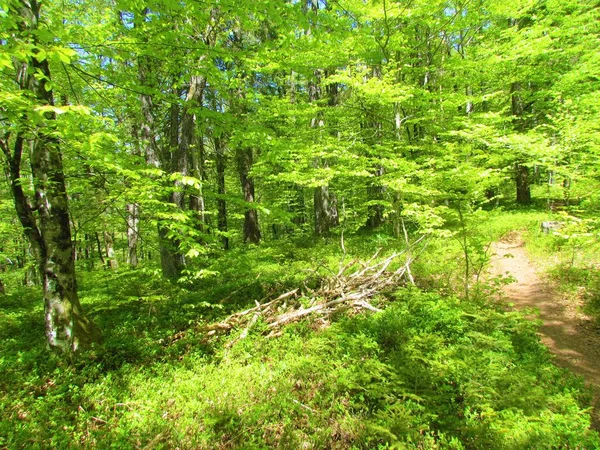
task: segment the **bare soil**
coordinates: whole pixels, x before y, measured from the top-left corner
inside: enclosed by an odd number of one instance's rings
[[[541,278],[535,264],[527,253],[518,234],[512,234],[492,246],[494,254],[490,271],[492,275],[511,274],[517,281],[504,287],[507,299],[518,310],[533,308],[539,312],[539,318],[543,323],[539,330],[542,342],[546,345],[554,356],[555,364],[582,376],[594,392],[594,410],[592,414],[593,428],[600,430],[600,336],[592,325],[591,319],[580,312],[577,302],[559,294],[550,283]]]

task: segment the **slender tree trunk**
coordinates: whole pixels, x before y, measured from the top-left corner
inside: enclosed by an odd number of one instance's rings
[[[570,198],[571,178],[567,176],[565,176],[562,183],[563,187],[563,196],[565,204],[565,207],[569,205]]]
[[[162,273],[165,278],[172,279],[177,279],[185,267],[185,258],[180,249],[181,241],[170,232],[168,224],[162,221],[158,223],[159,247]],[[181,169],[183,175],[187,175],[188,162],[187,159],[187,153],[183,152],[179,145],[180,109],[179,104],[172,104],[170,110],[170,123],[169,127],[170,147],[168,151],[163,150],[163,154],[161,163],[170,173],[174,173]],[[174,191],[169,195],[168,202],[175,205],[180,209],[184,209],[185,201],[184,187],[181,184],[176,182]]]
[[[84,252],[86,263],[86,268],[89,272],[90,271],[94,268],[93,251],[93,243],[91,239],[91,235],[87,233],[84,236],[85,244],[85,248]]]
[[[321,186],[315,189],[314,194],[315,231],[315,234],[319,236],[325,235],[329,233],[331,228],[338,225],[339,222],[337,208],[337,200],[335,196],[329,192],[329,186]]]
[[[67,354],[73,353],[99,338],[99,331],[84,313],[78,298],[74,259],[74,249],[71,239],[71,232],[61,154],[58,140],[55,135],[56,119],[54,112],[48,111],[43,114],[44,123],[26,137],[21,130],[14,139],[11,153],[8,140],[1,141],[0,145],[7,158],[12,191],[18,217],[30,242],[41,275],[44,298],[44,311],[47,341],[51,349]],[[39,105],[54,106],[50,72],[47,60],[40,61],[32,57],[15,62],[18,85]],[[9,11],[16,16],[19,33],[35,47],[39,45],[36,32],[39,20],[40,4],[34,1],[13,2]],[[21,160],[25,144],[29,146],[35,197],[32,202],[26,195],[21,184]]]
[[[375,229],[381,226],[384,221],[384,206],[380,203],[384,200],[385,192],[385,188],[380,181],[385,172],[384,167],[378,164],[372,171],[373,177],[367,189],[367,196],[370,201],[376,203],[368,206],[368,212],[367,227],[371,229]],[[370,121],[365,128],[371,137],[366,138],[366,143],[371,146],[375,155],[377,146],[381,144],[382,138],[382,123],[374,117],[370,117]],[[372,70],[372,78],[382,79],[381,65],[375,65]],[[396,114],[396,127],[401,127],[401,120],[398,115],[398,110],[395,106]]]
[[[372,201],[379,202],[384,201],[385,189],[377,179],[382,177],[384,173],[384,167],[378,166],[375,172],[375,178],[372,184],[368,189],[368,198]],[[381,226],[384,222],[384,207],[380,204],[369,205],[369,216],[367,223],[368,228],[375,229]]]
[[[515,165],[516,197],[516,202],[520,204],[527,204],[531,202],[530,182],[529,177],[529,168],[518,161]],[[511,85],[511,107],[513,118],[514,129],[521,132],[525,129],[524,116],[524,107],[522,98],[520,94],[521,88],[521,82],[516,82]]]
[[[118,263],[114,249],[114,242],[112,234],[106,231],[105,230],[104,235],[105,250],[106,254],[107,268],[112,269],[118,269]]]
[[[325,235],[329,233],[331,228],[337,226],[339,222],[337,207],[337,199],[334,193],[330,192],[329,185],[324,185],[315,188],[313,197],[314,201],[313,206],[315,225],[314,231],[317,236]],[[316,102],[321,96],[321,80],[322,70],[317,70],[314,72],[315,80],[309,83],[308,87],[309,101]],[[319,128],[325,126],[322,118],[318,115],[311,120],[311,128]],[[337,100],[337,90],[329,88],[328,93],[330,94],[329,105],[334,107]],[[327,165],[315,157],[314,164],[315,168]]]
[[[168,224],[164,222],[159,222],[158,226],[159,240],[159,247],[163,277],[170,279],[174,279],[178,278],[185,267],[185,258],[180,249],[181,241],[170,232]],[[161,165],[171,173],[176,173],[180,168],[182,171],[182,175],[187,175],[188,162],[187,159],[187,153],[183,152],[179,145],[180,115],[180,108],[178,104],[172,104],[170,110],[170,119],[169,132],[170,144],[167,150],[163,149],[161,161]],[[184,209],[185,199],[184,188],[180,184],[176,182],[174,191],[170,195],[168,199],[169,203],[176,205],[179,209]]]
[[[142,93],[140,96],[142,119],[140,134],[146,163],[151,166],[161,168],[171,173],[182,168],[182,174],[187,174],[187,151],[179,146],[180,116],[180,106],[174,102],[169,110],[168,143],[160,148],[156,138],[154,111],[154,102],[151,94]],[[169,232],[167,224],[160,221],[157,226],[160,258],[162,271],[165,278],[177,278],[185,266],[185,259],[179,250],[180,242],[176,239],[172,238]],[[142,86],[149,89],[155,88],[154,71],[149,57],[141,55],[138,59],[138,77]],[[183,189],[177,189],[165,200],[182,208],[185,201]],[[145,19],[149,12],[149,9],[145,8],[140,16]],[[144,20],[136,22],[140,25]]]
[[[138,246],[139,224],[139,208],[137,204],[127,204],[127,240],[128,244],[127,253],[127,263],[132,268],[136,268],[138,264]]]
[[[245,149],[238,149],[237,156],[238,168],[244,199],[248,205],[248,209],[245,211],[244,228],[244,242],[257,243],[261,240],[261,234],[258,219],[258,214],[257,209],[249,205],[255,203],[255,193],[253,180],[249,175],[250,170],[253,163],[253,152],[250,147]]]
[[[208,225],[208,218],[206,214],[206,205],[203,190],[207,178],[205,164],[205,154],[204,139],[202,135],[197,138],[197,148],[191,154],[191,161],[192,165],[191,168],[193,176],[200,180],[200,186],[198,190],[190,195],[190,209],[197,212],[198,216],[200,229],[204,229],[204,225]]]
[[[225,199],[222,197],[226,194],[225,177],[225,169],[226,165],[225,150],[224,146],[221,140],[222,139],[215,136],[214,141],[216,161],[217,179],[217,193],[220,195],[217,201],[218,217],[218,228],[221,233],[226,233],[228,229],[227,218],[227,207]],[[222,238],[223,247],[225,250],[229,249],[229,238],[224,234]]]
[[[105,267],[106,267],[106,263],[103,255],[102,246],[100,238],[99,233],[96,232],[95,234],[95,238],[96,242],[97,250],[101,264]]]
[[[26,263],[25,279],[25,285],[28,287],[38,286],[41,285],[41,281],[39,272],[38,267],[38,261],[35,259],[33,250],[30,243],[27,249],[27,255],[25,259]]]
[[[299,227],[307,223],[308,217],[306,211],[307,209],[305,205],[305,193],[303,189],[298,186],[294,186],[295,197],[296,197],[292,204],[288,206],[288,210],[294,214],[292,220],[293,223]]]
[[[182,271],[185,267],[185,260],[179,251],[179,241],[168,235],[169,231],[166,227],[159,225],[158,231],[159,237],[159,247],[162,273],[165,278],[171,279],[175,279],[180,276]]]
[[[527,204],[531,202],[531,195],[529,177],[529,171],[528,167],[521,164],[516,164],[515,168],[516,184],[516,199],[517,203],[522,204]]]

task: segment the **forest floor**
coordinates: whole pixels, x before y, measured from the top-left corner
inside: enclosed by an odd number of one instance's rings
[[[542,341],[554,356],[554,361],[558,366],[566,368],[583,377],[594,393],[592,424],[596,430],[600,430],[600,335],[592,319],[581,312],[580,306],[577,302],[562,295],[552,285],[538,274],[539,267],[529,256],[519,235],[514,233],[507,236],[501,241],[494,244],[490,271],[492,275],[512,275],[516,281],[503,288],[508,300],[518,310],[533,309],[540,312],[538,318],[543,322],[539,330]]]

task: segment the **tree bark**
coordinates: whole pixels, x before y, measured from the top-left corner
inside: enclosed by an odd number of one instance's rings
[[[369,206],[368,213],[367,227],[371,229],[375,229],[381,226],[384,221],[384,207],[381,203],[384,199],[385,193],[385,189],[380,180],[386,171],[382,165],[377,165],[372,172],[374,176],[371,181],[370,185],[367,189],[367,195],[369,200],[377,203]],[[369,126],[365,127],[371,132],[372,138],[367,138],[367,144],[372,146],[373,150],[381,143],[383,135],[382,132],[383,127],[381,122],[374,116],[370,120]],[[381,65],[375,65],[372,70],[372,78],[382,79]]]
[[[103,255],[102,246],[98,232],[95,232],[95,237],[98,255],[102,265],[106,268],[106,264],[105,259]]]
[[[159,242],[159,247],[162,273],[165,278],[172,279],[178,278],[185,267],[185,260],[179,249],[180,242],[176,239],[169,235],[169,231],[168,228],[159,224],[158,228]]]
[[[313,197],[314,201],[313,207],[315,223],[315,234],[318,236],[329,234],[331,228],[337,226],[339,222],[337,207],[337,199],[334,193],[330,192],[329,185],[323,185],[315,188]],[[317,101],[321,96],[321,79],[322,71],[317,69],[314,73],[315,80],[309,83],[308,87],[309,101],[312,103]],[[324,126],[324,120],[318,115],[311,120],[311,128],[319,128]],[[334,106],[337,99],[337,89],[327,88],[330,95],[329,102],[329,106]],[[326,164],[315,157],[314,163],[315,169]]]
[[[180,119],[180,109],[178,104],[173,103],[169,111],[168,142],[160,148],[156,138],[156,134],[154,114],[154,100],[152,95],[147,93],[141,93],[140,98],[142,117],[139,134],[141,139],[146,163],[150,166],[161,168],[170,173],[184,166],[182,175],[187,174],[187,152],[182,152],[186,148],[180,148],[179,141]],[[157,226],[160,259],[163,276],[167,278],[177,278],[185,266],[185,259],[179,250],[180,242],[172,238],[167,225],[160,220]],[[153,78],[154,69],[149,57],[141,55],[138,59],[138,77],[142,87],[149,90],[155,88],[156,83]],[[185,200],[182,190],[175,189],[165,200],[182,208]],[[145,18],[150,10],[146,8],[141,12],[141,17]],[[136,22],[141,25],[143,20]]]
[[[209,225],[208,221],[208,217],[206,213],[206,204],[203,191],[204,186],[207,180],[205,162],[206,158],[205,154],[204,139],[203,135],[197,138],[197,147],[191,154],[191,169],[193,176],[200,180],[200,186],[198,190],[190,195],[190,209],[197,212],[198,225],[201,230],[204,229],[205,225]]]
[[[378,166],[375,172],[375,178],[372,183],[368,188],[368,197],[371,201],[380,202],[384,200],[385,191],[385,187],[381,185],[377,179],[382,177],[384,173],[384,167]],[[370,229],[375,229],[381,226],[384,222],[384,206],[380,204],[369,205],[369,216],[367,222],[367,227]]]
[[[516,197],[516,202],[519,204],[527,204],[531,202],[530,182],[529,177],[529,168],[518,161],[515,165]],[[524,115],[524,110],[525,110],[522,98],[520,94],[521,88],[521,82],[516,82],[511,84],[511,110],[513,117],[513,126],[518,132],[522,132],[525,128]]]
[[[258,213],[255,207],[251,206],[255,201],[255,192],[253,179],[249,175],[253,162],[253,151],[250,147],[243,149],[238,149],[237,154],[238,169],[245,202],[248,204],[248,208],[245,212],[244,225],[244,242],[248,242],[256,244],[260,242],[261,236],[258,219]]]
[[[139,208],[137,204],[127,204],[127,241],[128,245],[127,254],[127,263],[132,268],[136,268],[138,264],[138,254],[137,250],[138,246],[139,222]]]
[[[337,198],[329,190],[329,186],[321,186],[315,189],[314,194],[315,231],[315,234],[319,236],[325,235],[329,233],[331,228],[337,226],[339,222],[337,207]]]
[[[41,285],[41,281],[39,272],[38,267],[38,262],[35,257],[30,243],[27,249],[27,255],[25,259],[27,262],[25,268],[25,282],[24,284],[28,287],[38,286]]]
[[[0,145],[7,158],[12,192],[18,217],[30,242],[40,272],[43,288],[46,336],[50,348],[60,353],[71,354],[99,339],[99,331],[84,313],[78,298],[74,259],[74,249],[71,237],[68,203],[59,142],[55,135],[56,119],[54,112],[48,111],[43,114],[43,122],[36,124],[34,132],[26,135],[19,131],[13,142],[11,153],[8,139],[1,141]],[[28,57],[15,62],[18,83],[21,90],[28,93],[37,105],[54,106],[50,72],[47,60],[39,61],[35,58]],[[24,0],[13,3],[9,13],[16,14],[18,27],[23,39],[27,40],[34,46],[39,48],[37,31],[40,15],[40,4],[34,0]],[[31,170],[34,182],[34,199],[29,199],[22,188],[21,179],[21,161],[25,144],[29,146]],[[33,76],[34,72],[42,76]]]
[[[105,250],[106,254],[107,268],[112,269],[118,269],[118,263],[114,249],[114,242],[112,234],[106,231],[105,230],[104,235]]]
[[[93,243],[91,237],[91,235],[87,233],[84,234],[85,245],[84,250],[84,254],[86,262],[86,268],[89,272],[90,271],[94,268],[93,249]]]
[[[531,195],[529,177],[529,171],[528,167],[518,163],[515,165],[516,185],[516,199],[517,203],[522,204],[527,204],[531,202]]]
[[[217,200],[218,218],[218,230],[223,233],[228,232],[227,215],[227,207],[225,199],[222,197],[226,194],[225,177],[225,169],[226,165],[225,150],[222,140],[218,136],[213,139],[214,142],[216,162],[217,178],[217,192],[219,196]],[[225,234],[222,237],[223,249],[228,250],[229,248],[229,239]]]

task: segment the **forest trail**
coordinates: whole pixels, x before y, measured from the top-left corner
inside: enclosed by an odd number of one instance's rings
[[[593,428],[600,430],[600,334],[592,329],[590,320],[577,310],[577,305],[555,292],[550,284],[546,282],[538,275],[535,265],[528,255],[519,236],[512,235],[499,242],[495,243],[492,247],[493,254],[490,271],[492,275],[511,274],[517,281],[504,287],[508,301],[513,302],[515,309],[536,308],[543,323],[539,330],[542,341],[549,349],[554,356],[554,361],[558,366],[567,368],[583,377],[594,392]]]

